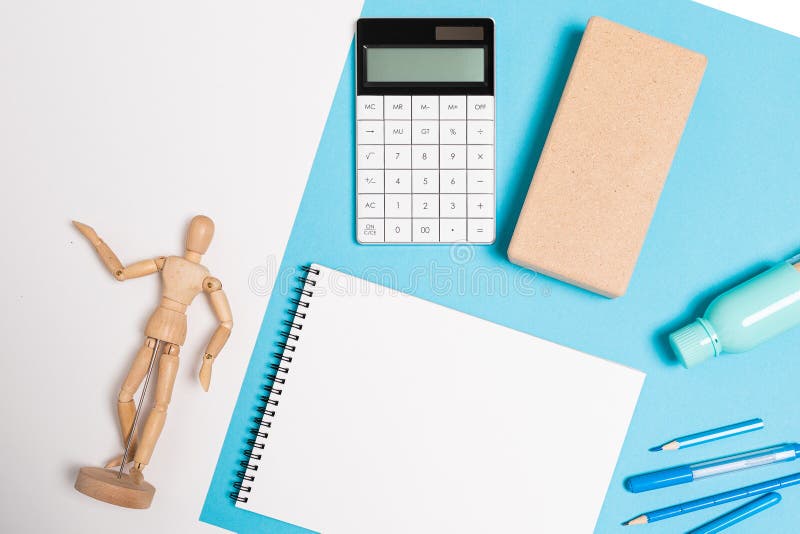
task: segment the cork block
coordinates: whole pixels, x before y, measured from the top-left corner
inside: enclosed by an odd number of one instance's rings
[[[703,55],[599,17],[592,17],[587,25],[508,249],[508,257],[512,262],[611,298],[623,295],[627,288],[707,63]]]

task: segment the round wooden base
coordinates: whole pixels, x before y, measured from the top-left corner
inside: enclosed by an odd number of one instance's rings
[[[128,474],[123,474],[121,478],[117,478],[118,470],[107,469],[94,467],[83,467],[79,471],[75,484],[75,489],[84,494],[102,501],[119,506],[137,509],[145,509],[150,507],[155,491],[155,487],[145,481],[137,485]]]

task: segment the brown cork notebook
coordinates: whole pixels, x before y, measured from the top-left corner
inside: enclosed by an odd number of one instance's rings
[[[705,56],[599,17],[592,17],[586,28],[508,249],[509,260],[517,264],[609,297],[618,297],[625,293],[707,63]]]

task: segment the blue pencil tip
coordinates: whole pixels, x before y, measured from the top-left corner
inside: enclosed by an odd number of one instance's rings
[[[649,449],[650,452],[656,452],[661,451],[663,450],[662,446],[657,446]]]

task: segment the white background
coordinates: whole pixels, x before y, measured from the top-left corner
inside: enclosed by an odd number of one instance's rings
[[[197,520],[267,300],[268,279],[280,260],[350,42],[361,0],[285,2],[227,1],[0,0],[0,154],[2,246],[3,359],[0,371],[2,446],[0,457],[0,529],[4,532],[157,532],[220,531]],[[203,262],[222,280],[235,314],[234,334],[216,364],[210,393],[204,393],[196,380],[201,355],[215,322],[202,295],[190,309],[190,333],[181,355],[181,365],[167,423],[146,476],[158,489],[152,509],[146,512],[119,509],[90,499],[71,489],[77,469],[83,465],[98,465],[119,452],[114,399],[142,337],[144,322],[159,298],[157,277],[118,283],[104,270],[93,250],[70,224],[72,218],[92,225],[125,262],[181,252],[185,225],[195,213],[205,213],[217,221],[217,234]],[[800,8],[794,0],[703,0],[707,4],[800,36]]]

